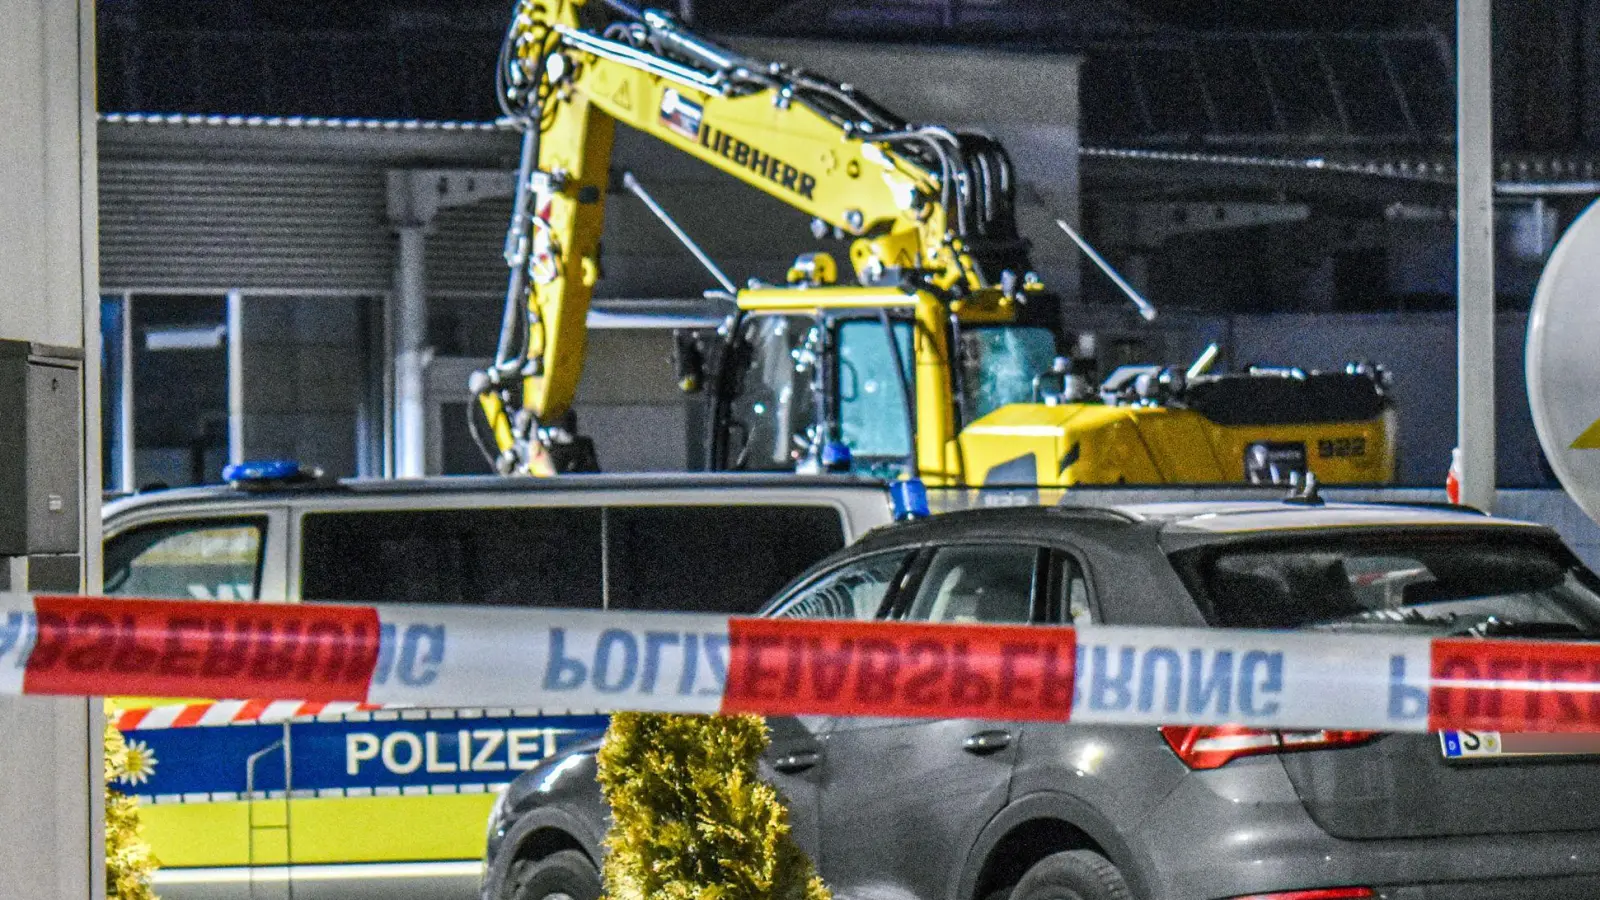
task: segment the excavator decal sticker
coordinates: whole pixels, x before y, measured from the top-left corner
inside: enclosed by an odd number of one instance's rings
[[[659,120],[661,124],[689,140],[698,140],[700,131],[703,113],[702,105],[686,98],[677,89],[669,88],[663,93],[659,113]]]
[[[548,197],[541,196],[536,214],[532,219],[533,232],[529,264],[529,273],[537,284],[546,285],[554,281],[560,274],[559,249],[551,222],[552,205]]]
[[[735,163],[761,175],[804,198],[813,199],[813,191],[817,182],[815,177],[802,171],[773,155],[765,153],[707,123],[702,123],[699,134],[699,143],[731,160]]]

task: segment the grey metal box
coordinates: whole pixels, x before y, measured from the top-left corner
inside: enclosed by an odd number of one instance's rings
[[[74,349],[50,347],[29,342],[0,340],[0,556],[80,552],[82,463],[81,353]]]

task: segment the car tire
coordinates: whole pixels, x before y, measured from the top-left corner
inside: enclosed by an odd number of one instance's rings
[[[1076,850],[1053,854],[1040,861],[1027,871],[1010,894],[1010,900],[1131,900],[1132,893],[1117,867],[1100,854],[1087,850]]]
[[[506,894],[507,900],[599,900],[603,891],[600,876],[594,865],[582,852],[575,850],[562,850],[526,865],[522,870],[513,889]]]

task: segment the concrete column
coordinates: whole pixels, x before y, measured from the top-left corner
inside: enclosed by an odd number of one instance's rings
[[[227,293],[225,318],[227,361],[227,429],[228,433],[227,456],[230,464],[242,463],[245,457],[244,434],[245,403],[243,331],[243,296],[238,290]]]
[[[427,472],[427,447],[426,370],[433,353],[427,342],[428,311],[426,269],[426,237],[439,210],[511,195],[514,178],[507,171],[441,170],[392,170],[387,173],[387,212],[398,237],[393,298],[389,316],[394,343],[394,380],[393,476],[418,478]]]
[[[407,224],[396,229],[398,237],[394,299],[395,475],[399,477],[420,477],[426,473],[426,442],[425,371],[430,354],[427,339],[428,312],[425,261],[427,227],[419,224]]]
[[[1492,511],[1496,486],[1494,323],[1495,306],[1491,76],[1491,0],[1458,0],[1457,107],[1458,201],[1458,440],[1462,458],[1461,498],[1463,503]]]
[[[42,448],[0,441],[0,472],[21,473],[26,486],[49,477],[50,494],[63,482],[78,493],[76,542],[69,525],[45,542],[30,527],[11,537],[10,558],[0,558],[0,575],[11,590],[42,588],[73,590],[99,585],[100,405],[94,78],[94,13],[92,0],[0,0],[0,144],[0,337],[18,350],[6,364],[13,367],[33,357],[63,359],[82,353],[81,378],[73,378],[70,367],[53,369],[51,400],[48,413],[27,421],[26,436],[51,435]],[[101,715],[98,700],[0,697],[0,818],[0,896],[87,900],[104,895]],[[0,494],[0,515],[29,517],[50,498],[12,487]],[[13,426],[19,411],[10,407],[2,412]],[[80,553],[63,552],[74,542]]]

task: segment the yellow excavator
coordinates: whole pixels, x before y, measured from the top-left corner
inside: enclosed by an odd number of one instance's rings
[[[620,180],[650,206],[721,283],[732,314],[716,332],[678,334],[677,373],[683,388],[708,394],[709,470],[851,471],[950,486],[1287,482],[1308,473],[1325,483],[1386,483],[1394,474],[1394,426],[1387,372],[1365,363],[1330,373],[1277,368],[1208,375],[1215,347],[1193,366],[1122,366],[1102,380],[1080,357],[1060,356],[1057,302],[1030,272],[1027,242],[1016,232],[1013,169],[1002,146],[981,134],[906,122],[854,89],[784,64],[758,61],[694,34],[667,12],[635,9],[621,0],[520,0],[501,51],[498,91],[503,110],[524,129],[521,162],[505,254],[511,273],[497,359],[470,384],[495,444],[486,450],[501,473],[543,475],[595,468],[593,443],[575,433],[571,408],[584,359],[587,315],[597,279],[615,123],[631,126],[813,217],[814,236],[846,243],[854,284],[841,283],[837,259],[824,251],[801,256],[782,285],[735,287],[630,175]],[[1063,222],[1060,226],[1114,279],[1116,274]]]

